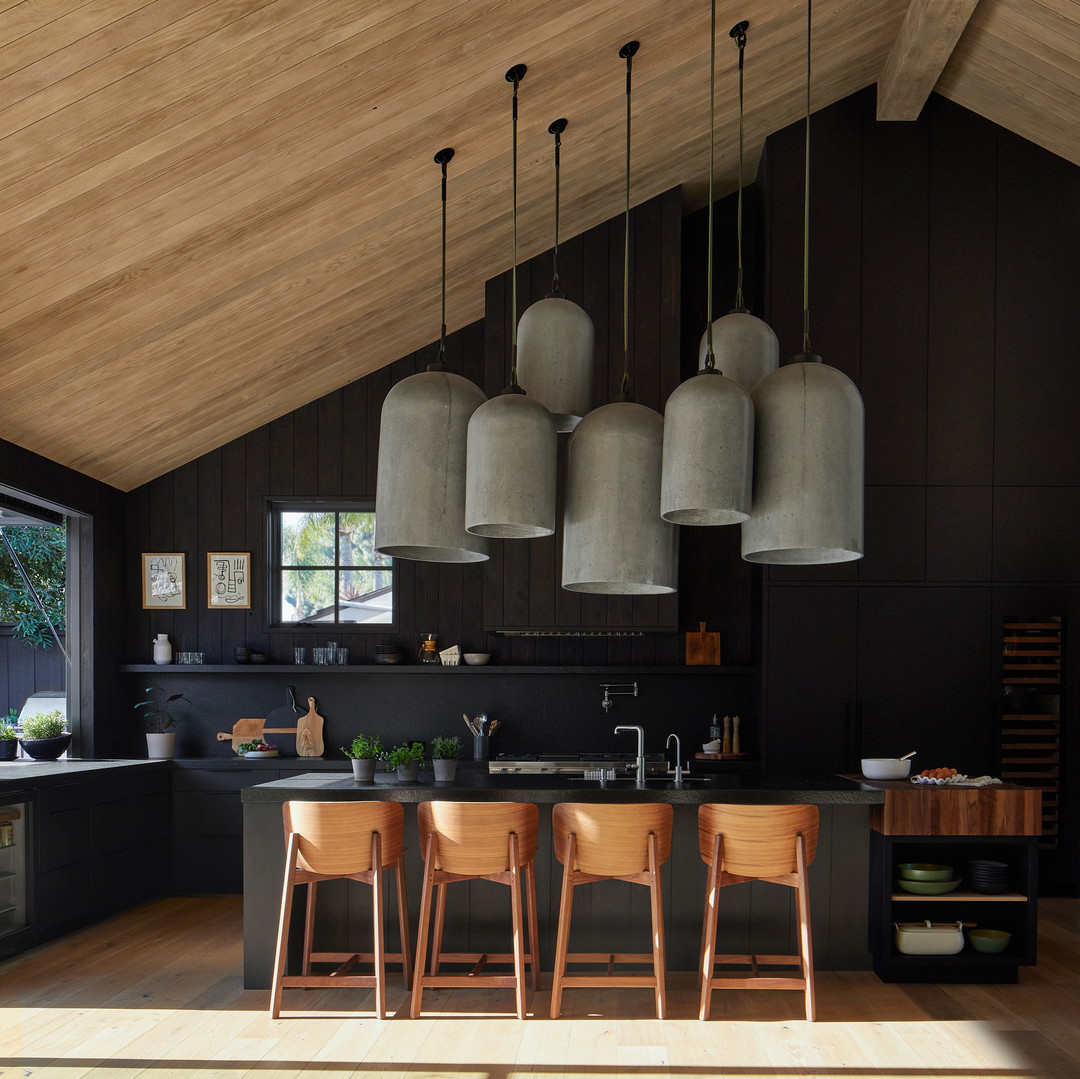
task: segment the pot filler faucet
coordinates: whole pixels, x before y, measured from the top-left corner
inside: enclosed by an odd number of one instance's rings
[[[601,704],[606,713],[609,712],[613,704],[612,696],[617,695],[632,695],[636,697],[638,694],[638,685],[636,681],[632,683],[618,684],[601,684],[604,694]]]
[[[645,781],[644,731],[642,726],[635,725],[620,725],[615,727],[614,732],[617,733],[629,731],[637,732],[636,771],[636,781],[638,786],[643,786]]]

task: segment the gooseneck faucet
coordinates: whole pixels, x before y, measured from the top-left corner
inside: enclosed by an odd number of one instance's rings
[[[665,745],[665,750],[669,747],[673,738],[675,740],[676,748],[676,760],[674,780],[676,785],[681,785],[682,781],[682,767],[681,744],[678,734],[672,733],[668,735]]]
[[[645,781],[644,731],[640,725],[619,725],[614,728],[615,733],[633,731],[637,732],[636,779],[637,785],[643,786]]]

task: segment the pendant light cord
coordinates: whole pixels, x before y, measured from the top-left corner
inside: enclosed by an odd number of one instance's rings
[[[809,329],[809,254],[810,232],[810,125],[811,103],[811,20],[812,0],[807,0],[806,27],[807,44],[806,65],[806,103],[804,167],[803,292],[803,321],[802,354],[808,356],[811,352]]]
[[[748,22],[744,21],[732,29],[731,34],[738,48],[738,80],[739,126],[738,177],[737,212],[737,280],[734,306],[736,310],[742,311],[746,308],[743,290],[744,275],[743,256],[743,202],[745,134],[744,119],[744,55]]]
[[[447,165],[454,155],[453,148],[444,148],[435,155],[434,160],[441,168],[441,319],[439,351],[437,365],[445,366],[446,350],[446,286],[447,216]]]
[[[512,107],[512,249],[513,262],[512,271],[512,307],[511,324],[512,328],[510,382],[509,389],[513,392],[520,392],[517,375],[517,319],[518,302],[517,291],[518,281],[517,230],[518,126],[518,91],[520,83],[526,71],[525,65],[518,64],[507,71],[505,78],[513,84]]]
[[[630,232],[631,157],[632,60],[640,44],[634,40],[621,47],[619,55],[626,59],[625,99],[626,103],[625,138],[625,158],[626,162],[625,179],[624,246],[623,259],[623,328],[624,364],[619,396],[626,399],[630,396],[629,294]]]
[[[706,335],[707,347],[705,363],[705,370],[715,371],[715,359],[712,330],[713,315],[714,249],[714,169],[715,147],[715,44],[716,2],[712,0],[710,24],[710,88],[709,97],[710,119],[709,145],[708,186],[707,294],[706,301]]]
[[[560,168],[561,134],[566,128],[568,122],[564,117],[552,122],[548,129],[554,137],[554,233],[552,295],[557,296],[560,292],[560,283],[558,267],[560,209]]]

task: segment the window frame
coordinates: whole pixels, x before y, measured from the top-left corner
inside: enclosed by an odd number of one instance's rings
[[[282,557],[281,534],[281,514],[289,512],[375,513],[374,498],[330,498],[319,496],[287,496],[266,498],[267,556],[265,563],[265,628],[272,632],[307,633],[325,633],[329,630],[345,633],[387,633],[398,629],[398,580],[396,560],[391,559],[388,566],[343,567],[339,564],[316,568],[333,569],[336,576],[343,568],[388,570],[391,575],[391,618],[389,622],[369,623],[339,621],[340,605],[335,601],[335,620],[315,622],[285,622],[280,619]]]

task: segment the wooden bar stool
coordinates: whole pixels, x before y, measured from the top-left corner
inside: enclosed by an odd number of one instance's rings
[[[552,824],[555,855],[564,866],[551,997],[550,1016],[557,1019],[560,1012],[564,987],[648,987],[654,990],[658,1019],[666,1017],[665,955],[660,868],[670,857],[673,813],[671,804],[599,804],[559,803],[553,809]],[[568,953],[573,897],[576,885],[614,879],[649,886],[651,899],[652,953]],[[607,963],[607,974],[566,975],[567,963]],[[616,964],[650,962],[654,972],[650,975],[615,974]]]
[[[302,987],[375,987],[375,1015],[382,1020],[386,1014],[385,963],[401,963],[407,990],[410,986],[411,968],[408,941],[408,920],[403,841],[403,806],[395,802],[335,802],[291,801],[282,805],[287,851],[270,1006],[271,1019],[280,1016],[282,989]],[[371,885],[373,916],[373,953],[315,952],[313,946],[317,885],[340,877]],[[308,884],[301,975],[285,975],[289,930],[295,885]],[[383,904],[380,873],[395,870],[401,952],[385,953]],[[337,969],[327,974],[312,974],[312,964],[338,963]],[[374,974],[353,974],[352,969],[362,962],[374,963]]]
[[[700,1020],[708,1019],[713,989],[763,989],[804,990],[806,1019],[815,1020],[814,980],[807,868],[815,858],[819,819],[818,807],[811,805],[746,805],[704,804],[699,809],[699,851],[709,869],[702,935]],[[799,948],[798,955],[716,955],[717,918],[720,890],[727,886],[760,879],[795,889]],[[799,966],[799,975],[763,976],[758,972],[761,965]],[[716,964],[750,965],[751,974],[716,974]]]
[[[537,843],[538,811],[532,803],[429,801],[418,804],[418,831],[424,858],[424,873],[411,1004],[411,1017],[420,1017],[424,987],[465,988],[479,985],[515,988],[517,1017],[526,1017],[525,963],[529,965],[532,989],[538,989],[539,945],[534,863]],[[452,953],[442,951],[447,886],[451,883],[477,879],[489,880],[510,886],[513,953]],[[513,962],[514,974],[481,974],[488,962],[502,964]],[[441,963],[473,963],[469,973],[445,974],[440,971]],[[437,894],[429,972],[424,973],[435,890]],[[528,950],[525,946],[523,892],[527,902]]]

